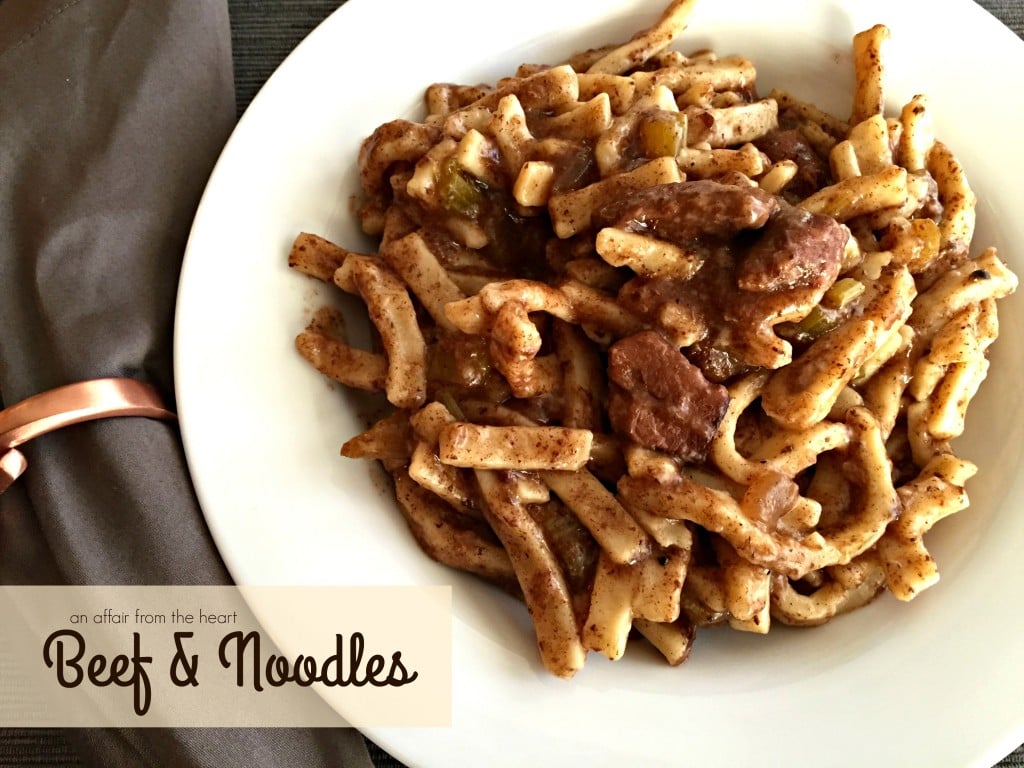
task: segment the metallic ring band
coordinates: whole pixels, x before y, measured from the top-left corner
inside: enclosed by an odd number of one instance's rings
[[[27,469],[27,460],[16,447],[44,434],[69,425],[110,417],[125,416],[140,416],[164,420],[175,419],[175,414],[165,408],[157,390],[147,383],[125,378],[106,378],[75,383],[50,390],[30,397],[8,408],[0,410],[0,496]]]
[[[108,378],[80,382],[56,388],[30,397],[0,412],[0,449],[15,447],[51,431],[77,423],[114,416],[141,416],[159,419],[172,419],[176,416],[165,408],[156,389],[147,383],[125,378]]]

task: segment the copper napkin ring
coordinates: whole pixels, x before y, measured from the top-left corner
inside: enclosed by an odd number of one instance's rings
[[[60,428],[82,422],[117,416],[140,416],[164,420],[175,419],[175,414],[164,407],[161,397],[154,387],[146,383],[126,378],[106,378],[75,383],[40,393],[0,411],[0,496],[27,468],[27,460],[16,447],[37,437]]]

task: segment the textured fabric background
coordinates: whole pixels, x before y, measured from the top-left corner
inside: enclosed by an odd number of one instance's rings
[[[228,0],[233,51],[237,114],[241,114],[262,85],[288,53],[323,19],[342,4],[345,0]],[[83,765],[60,730],[0,730],[0,766],[35,766],[46,768]],[[1019,0],[980,0],[979,4],[991,11],[1019,35],[1024,34],[1024,3]],[[371,744],[370,751],[376,768],[400,768],[401,764]],[[1024,768],[1024,745],[999,763],[1000,768]]]

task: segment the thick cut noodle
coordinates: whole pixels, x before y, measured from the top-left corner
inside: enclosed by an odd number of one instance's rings
[[[694,0],[673,0],[654,24],[624,42],[573,54],[563,63],[526,64],[494,84],[430,84],[421,121],[388,121],[367,138],[359,151],[361,228],[380,241],[375,253],[354,253],[313,234],[298,235],[288,264],[363,300],[376,336],[372,350],[350,345],[340,313],[322,309],[295,342],[315,369],[348,386],[379,393],[392,412],[341,447],[343,456],[379,460],[394,478],[397,506],[426,555],[520,597],[531,614],[542,664],[556,676],[571,677],[592,651],[618,660],[632,639],[645,639],[674,666],[688,658],[698,628],[714,625],[765,635],[774,623],[813,627],[869,603],[883,590],[908,601],[939,579],[923,536],[943,518],[968,507],[965,483],[978,469],[950,446],[964,430],[967,408],[989,371],[989,349],[998,336],[997,301],[1015,292],[1017,279],[993,248],[972,248],[977,200],[953,151],[936,137],[929,99],[918,93],[896,113],[885,114],[885,50],[891,34],[882,24],[855,35],[850,117],[831,115],[779,87],[760,97],[754,63],[734,53],[680,52]]]

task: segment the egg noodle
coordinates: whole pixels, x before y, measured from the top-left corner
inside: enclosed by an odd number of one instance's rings
[[[591,650],[617,660],[635,631],[675,665],[687,659],[697,627],[719,624],[763,635],[774,623],[813,626],[866,604],[884,590],[907,602],[939,579],[923,537],[939,520],[968,507],[965,484],[977,468],[950,449],[989,366],[988,351],[998,334],[996,301],[1014,292],[1018,281],[992,248],[972,252],[976,201],[957,157],[935,136],[927,97],[916,95],[894,116],[884,113],[886,26],[874,26],[853,38],[854,92],[850,117],[835,117],[783,90],[758,95],[755,66],[742,56],[672,50],[692,11],[693,0],[674,0],[655,23],[625,43],[577,53],[560,65],[526,65],[492,85],[433,84],[425,91],[426,118],[388,121],[364,141],[359,154],[361,226],[380,241],[376,253],[355,253],[308,232],[297,236],[289,265],[363,300],[378,343],[369,351],[350,345],[341,313],[322,308],[295,343],[317,370],[350,387],[384,394],[392,412],[343,445],[343,456],[379,460],[392,476],[397,503],[421,549],[441,563],[476,574],[522,598],[532,618],[542,663],[554,676],[571,677]]]

